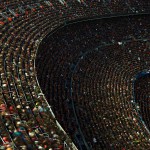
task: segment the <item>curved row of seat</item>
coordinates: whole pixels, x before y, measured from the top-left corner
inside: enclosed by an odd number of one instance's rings
[[[148,73],[146,73],[146,74],[137,79],[136,80],[134,85],[135,91],[135,101],[139,107],[137,107],[137,110],[141,116],[148,129],[150,129],[150,124],[149,117],[148,117],[150,112],[149,111],[149,97],[150,99],[149,95],[150,91],[149,92],[150,88],[150,74]]]
[[[49,109],[43,97],[40,92],[35,76],[34,67],[34,61],[37,43],[35,43],[36,39],[43,35],[40,34],[44,35],[48,32],[43,30],[46,29],[50,30],[48,24],[50,14],[47,8],[47,12],[46,21],[42,15],[41,19],[38,14],[34,13],[30,15],[30,17],[25,18],[22,16],[19,20],[15,20],[6,26],[3,27],[2,32],[3,35],[1,39],[1,63],[3,64],[1,70],[1,78],[2,104],[2,110],[3,132],[5,133],[1,133],[1,137],[3,146],[1,148],[5,149],[6,147],[13,148],[14,145],[16,149],[48,149],[53,148],[61,149],[64,140],[67,140],[65,136],[58,128],[55,120],[48,110]],[[36,28],[41,29],[41,34],[38,33]],[[9,108],[14,110],[10,112]],[[24,130],[20,130],[23,126]],[[6,120],[8,114],[9,118]],[[10,116],[15,116],[13,117],[11,119]],[[47,25],[43,24],[47,22]],[[36,27],[32,27],[35,25],[36,23]],[[6,128],[5,124],[8,124]],[[67,143],[70,141],[68,139]]]
[[[132,102],[133,97],[132,92],[132,81],[137,73],[148,68],[150,63],[149,58],[149,48],[148,44],[149,42],[148,21],[149,15],[144,16],[128,17],[120,18],[106,19],[69,25],[57,31],[52,35],[47,37],[40,46],[38,52],[36,61],[37,75],[41,87],[56,117],[63,127],[72,138],[79,148],[82,143],[78,143],[80,138],[84,138],[90,149],[137,149],[135,148],[146,149],[149,147],[149,136],[146,125],[145,127],[136,110],[137,105]]]
[[[81,5],[83,10],[84,8],[85,13],[87,8],[91,8],[87,10],[96,15],[97,15],[97,13],[102,15],[109,14],[116,14],[116,13],[120,14],[125,13],[123,14],[130,13],[137,13],[135,14],[141,13],[148,12],[150,3],[149,1],[144,1],[140,0],[136,1],[130,0],[127,2],[126,1],[122,2],[121,0],[119,1],[111,0],[113,1],[98,1],[100,0],[94,1],[85,0],[87,1],[74,0],[72,1],[66,0],[64,3],[64,4],[60,2],[61,0],[60,1],[52,0],[51,1],[47,0],[41,1],[43,0],[29,1],[30,0],[22,1],[15,1],[17,0],[12,1],[8,0],[9,1],[2,1],[0,4],[1,11],[0,14],[0,25],[4,25],[6,22],[10,22],[15,19],[19,17],[24,15],[28,15],[31,12],[38,12],[39,10],[43,10],[43,11],[48,8],[50,8],[53,12],[57,11],[60,15],[63,15],[69,11],[73,9],[74,13],[72,17],[74,17],[79,14],[76,13]]]
[[[74,19],[116,13],[115,8],[115,1],[113,9],[109,8],[109,4],[105,5],[105,3],[85,1],[80,4],[76,1],[70,4],[67,0],[68,5],[62,5],[58,2],[53,0],[52,3],[46,3],[49,1],[42,2],[40,1],[36,3],[32,1],[15,1],[5,1],[0,3],[1,12],[0,21],[1,28],[0,35],[0,89],[0,96],[1,100],[0,102],[1,118],[0,137],[1,149],[13,150],[22,149],[27,150],[32,149],[64,149],[64,142],[72,149],[76,149],[76,148],[66,134],[60,128],[59,124],[55,118],[41,91],[36,78],[35,62],[37,48],[39,44],[45,36],[48,33],[66,21]],[[148,3],[143,4],[144,9],[139,10],[139,12],[147,12]],[[73,123],[75,129],[77,125],[72,116],[68,116],[73,120],[71,125],[69,119],[67,119],[71,127]],[[127,12],[134,12],[127,4]],[[53,88],[54,92],[57,89]]]

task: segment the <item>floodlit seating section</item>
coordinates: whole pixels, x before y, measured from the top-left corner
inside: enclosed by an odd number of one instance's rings
[[[0,130],[0,149],[30,150],[39,149],[56,149],[60,150],[63,149],[64,140],[71,149],[76,149],[72,143],[71,140],[60,127],[44,97],[38,84],[36,76],[35,65],[36,52],[39,44],[45,36],[47,34],[58,26],[66,21],[80,18],[98,16],[118,14],[148,12],[148,3],[145,4],[141,2],[143,7],[136,12],[131,8],[136,7],[137,4],[123,4],[118,9],[120,3],[116,4],[113,1],[110,3],[103,3],[98,1],[82,1],[81,3],[75,0],[71,2],[67,0],[65,5],[63,5],[58,1],[53,0],[51,1],[30,1],[8,0],[6,1],[2,0],[0,4],[0,47],[0,112],[1,110],[0,121],[1,125]],[[57,100],[59,101],[55,106],[60,108],[61,105],[66,111],[70,111],[69,117],[67,112],[66,115],[62,116],[60,114],[65,111],[61,109],[59,114],[62,119],[62,126],[66,129],[67,133],[71,133],[68,130],[68,124],[73,127],[72,132],[73,134],[78,126],[71,113],[72,109],[66,109],[62,103],[59,92]],[[54,82],[53,87],[45,84],[51,90],[55,91],[61,87],[54,88],[57,86],[56,82],[60,76],[55,76],[55,71],[52,73],[48,72],[57,78],[50,82]],[[64,66],[63,78],[67,77],[70,69],[67,63],[65,68]],[[70,58],[68,51],[66,50],[64,58]],[[65,85],[67,94],[69,85],[66,84],[70,82],[66,82]],[[102,136],[102,146],[105,146],[105,140]],[[75,58],[77,57],[77,53],[71,51]],[[65,93],[62,93],[62,99],[66,99]],[[56,52],[50,56],[55,58]],[[55,98],[55,96],[51,94],[51,99]],[[143,34],[145,33],[144,37],[148,36],[145,31]],[[127,8],[121,9],[123,5]],[[62,63],[65,61],[62,56]],[[66,117],[66,122],[63,121],[65,117]],[[147,27],[142,27],[143,29],[147,29]],[[58,70],[54,66],[50,66]],[[58,113],[54,114],[58,117]],[[88,127],[84,129],[87,131]],[[113,3],[114,3],[113,7],[111,3]],[[88,139],[89,142],[92,139]],[[79,47],[76,45],[78,50]],[[49,52],[53,53],[53,51]]]
[[[79,141],[75,138],[79,133],[79,126],[88,144],[91,149],[129,149],[142,148],[147,149],[149,146],[148,142],[150,137],[140,119],[136,110],[137,105],[133,104],[132,89],[132,81],[137,73],[148,68],[150,64],[149,55],[149,38],[148,25],[149,15],[133,16],[121,18],[101,19],[96,21],[80,23],[66,26],[57,30],[54,34],[46,36],[39,48],[36,59],[36,67],[38,80],[43,91],[57,119],[65,130],[72,138],[77,146]],[[75,115],[77,116],[77,120],[75,119]]]

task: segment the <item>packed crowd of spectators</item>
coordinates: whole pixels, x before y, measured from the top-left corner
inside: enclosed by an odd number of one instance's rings
[[[150,113],[150,95],[149,97],[150,93],[150,72],[148,72],[146,73],[140,77],[138,78],[136,78],[134,85],[135,92],[134,96],[135,94],[135,104],[136,102],[138,106],[137,110],[141,116],[142,119],[148,128],[149,130],[150,128],[150,121],[149,117]]]
[[[45,36],[48,33],[64,22],[80,18],[97,16],[133,13],[135,14],[148,12],[149,2],[144,1],[124,3],[120,6],[120,2],[112,1],[103,2],[101,1],[83,1],[77,0],[71,1],[67,0],[62,2],[53,0],[49,1],[44,1],[40,0],[38,1],[0,0],[0,7],[0,65],[0,120],[1,124],[0,129],[0,149],[13,150],[32,150],[36,149],[51,150],[71,149],[75,150],[76,148],[69,138],[60,126],[43,95],[37,81],[35,67],[35,61],[37,48],[39,44]],[[60,95],[65,100],[62,106],[62,101],[59,96],[57,97],[52,94],[52,99],[59,100],[58,104],[54,103],[53,105],[53,109],[58,120],[62,120],[61,125],[66,129],[67,133],[72,133],[70,137],[74,138],[73,133],[77,138],[78,143],[81,132],[79,134],[77,120],[74,119],[75,115],[70,100],[74,95],[72,95],[74,90],[70,83],[70,78],[68,78],[64,86],[66,91]],[[66,67],[60,69],[57,77],[54,73],[50,74],[54,76],[52,85],[44,84],[56,94],[62,87],[57,85],[58,79],[63,82],[65,77],[68,77],[68,72],[70,72],[70,64],[65,63]],[[141,29],[143,29],[141,37],[146,37],[148,33],[147,30],[147,19],[141,22]],[[81,40],[79,36],[78,40],[81,41],[80,45],[74,45],[76,50],[82,48],[83,50],[80,55],[84,52],[85,39]],[[98,44],[105,44],[110,41],[112,42],[115,40],[103,35],[104,41]],[[101,147],[105,147],[107,139],[102,136],[100,141],[102,142]],[[86,141],[88,141],[91,147],[95,148],[88,134]],[[136,41],[142,48],[150,46],[147,41],[146,44],[142,44]],[[87,40],[90,49],[94,45],[94,41]],[[58,53],[54,52],[52,59],[56,60],[59,58],[55,57]],[[70,58],[68,51],[63,53],[66,57]],[[91,137],[94,143],[98,143],[95,137]],[[56,107],[63,108],[56,112]],[[61,62],[65,61],[63,56],[61,56]],[[138,30],[139,25],[134,24],[137,30]],[[135,30],[135,38],[139,35]],[[71,67],[74,71],[74,66],[75,61]],[[78,54],[74,52],[74,59]],[[131,43],[127,43],[134,47],[135,45]],[[69,113],[61,115],[64,111]],[[52,43],[60,43],[57,40]],[[63,43],[59,46],[63,49]],[[112,29],[108,23],[107,27]],[[130,39],[133,39],[132,33],[130,37]],[[74,47],[72,49],[71,54],[73,54]],[[86,127],[84,132],[90,128]],[[43,61],[46,67],[47,62]],[[62,41],[66,42],[65,37]],[[55,67],[50,65],[49,67],[53,67],[57,70]],[[67,108],[63,106],[67,104]],[[82,115],[81,110],[78,110]],[[115,37],[117,42],[117,35]],[[70,37],[69,33],[66,34]],[[46,48],[49,45],[45,45]],[[123,46],[127,47],[129,46],[125,45]],[[146,50],[145,53],[149,53]],[[65,95],[71,95],[68,97]],[[87,134],[93,131],[91,130]]]
[[[130,0],[126,1],[118,0],[119,1],[113,0],[107,0],[103,1],[99,0],[71,0],[73,1],[67,0],[38,0],[32,1],[26,0],[22,1],[18,0],[1,0],[0,5],[0,25],[4,25],[7,22],[9,22],[19,17],[26,16],[27,16],[32,12],[37,12],[37,13],[42,10],[49,9],[53,12],[53,15],[58,15],[58,14],[62,16],[66,15],[69,11],[73,11],[74,13],[69,17],[73,19],[83,16],[86,17],[92,13],[96,15],[107,15],[119,13],[118,14],[134,13],[136,14],[141,13],[145,13],[149,11],[150,2],[146,0],[145,1],[141,0],[135,1],[137,0]]]
[[[103,19],[94,21],[68,25],[60,29],[50,36],[48,35],[39,48],[36,62],[38,79],[41,87],[58,120],[62,126],[72,138],[76,144],[83,135],[83,136],[91,149],[135,149],[136,147],[145,148],[149,146],[147,137],[149,137],[134,107],[136,107],[132,102],[132,80],[137,73],[147,68],[150,64],[148,53],[149,53],[149,38],[148,25],[149,15],[140,16],[128,17],[121,18]],[[80,134],[79,139],[75,135]],[[80,131],[81,128],[82,133]]]

